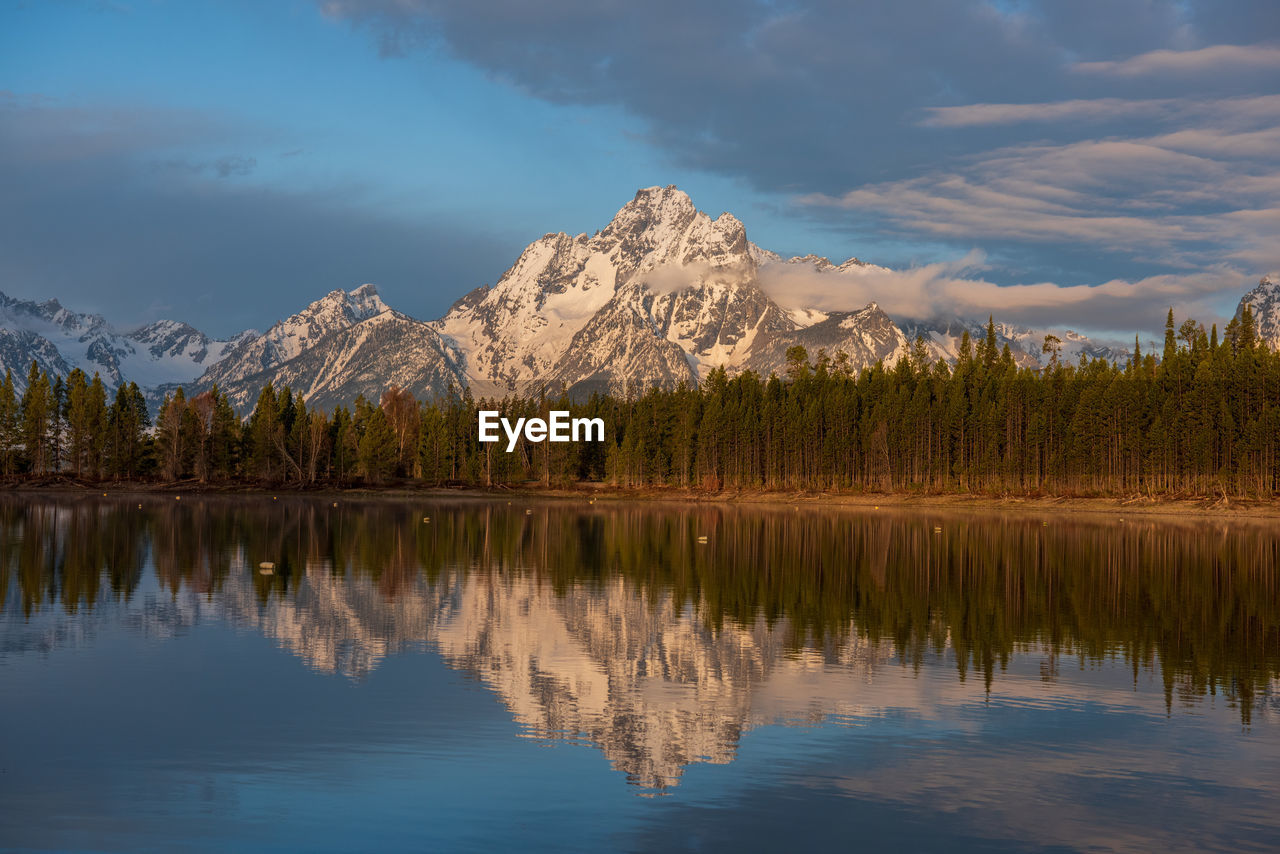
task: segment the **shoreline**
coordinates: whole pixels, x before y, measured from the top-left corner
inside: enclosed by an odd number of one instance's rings
[[[93,483],[61,478],[54,480],[0,483],[0,495],[60,495],[90,497],[141,495],[160,495],[224,497],[243,496],[338,497],[365,499],[451,498],[482,501],[515,496],[526,499],[569,501],[587,498],[599,501],[662,504],[700,504],[734,506],[798,506],[856,510],[1011,512],[1022,514],[1051,513],[1223,519],[1280,520],[1280,499],[1128,496],[997,496],[969,493],[859,493],[763,490],[711,492],[661,487],[627,488],[595,483],[547,487],[529,484],[489,487],[412,486],[403,484],[349,487],[325,485],[314,488],[249,484],[201,484],[191,481],[164,483],[135,481]]]

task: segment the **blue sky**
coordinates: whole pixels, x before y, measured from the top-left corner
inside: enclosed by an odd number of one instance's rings
[[[101,312],[120,325],[173,316],[220,335],[266,324],[334,288],[375,281],[390,304],[418,317],[434,317],[474,285],[495,281],[524,245],[547,231],[594,232],[642,186],[677,183],[707,212],[734,211],[756,243],[784,254],[853,255],[902,270],[901,292],[1021,322],[1118,332],[1158,329],[1166,306],[1210,321],[1228,315],[1245,289],[1280,263],[1280,11],[1272,0],[1015,2],[657,2],[368,0],[58,2],[0,3],[0,291]],[[799,281],[793,299],[832,305],[864,296],[809,290]]]

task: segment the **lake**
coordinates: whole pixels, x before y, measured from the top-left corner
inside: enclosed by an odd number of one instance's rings
[[[77,850],[790,851],[813,849],[924,851],[1273,850],[1280,847],[1280,525],[1234,521],[955,513],[573,501],[159,496],[109,498],[10,496],[0,500],[0,848]]]

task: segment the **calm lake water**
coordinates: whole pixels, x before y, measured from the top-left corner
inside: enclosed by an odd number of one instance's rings
[[[876,850],[1274,850],[1280,847],[1280,528],[1261,524],[676,506],[581,502],[189,498],[0,499],[0,847],[13,849],[717,851]]]

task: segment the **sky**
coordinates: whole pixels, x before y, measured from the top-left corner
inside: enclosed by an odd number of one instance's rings
[[[496,280],[528,243],[547,232],[594,233],[641,187],[676,184],[710,215],[732,211],[755,243],[784,255],[855,256],[894,270],[858,287],[828,278],[774,277],[765,286],[783,304],[852,309],[871,296],[902,313],[949,312],[1122,336],[1157,334],[1167,311],[1220,323],[1263,274],[1280,270],[1280,6],[1273,0],[912,0],[767,0],[625,3],[618,0],[84,0],[0,0],[0,292],[101,313],[122,328],[167,316],[220,336],[267,326],[333,289],[375,282],[387,303],[418,318],[437,318],[462,293]]]

